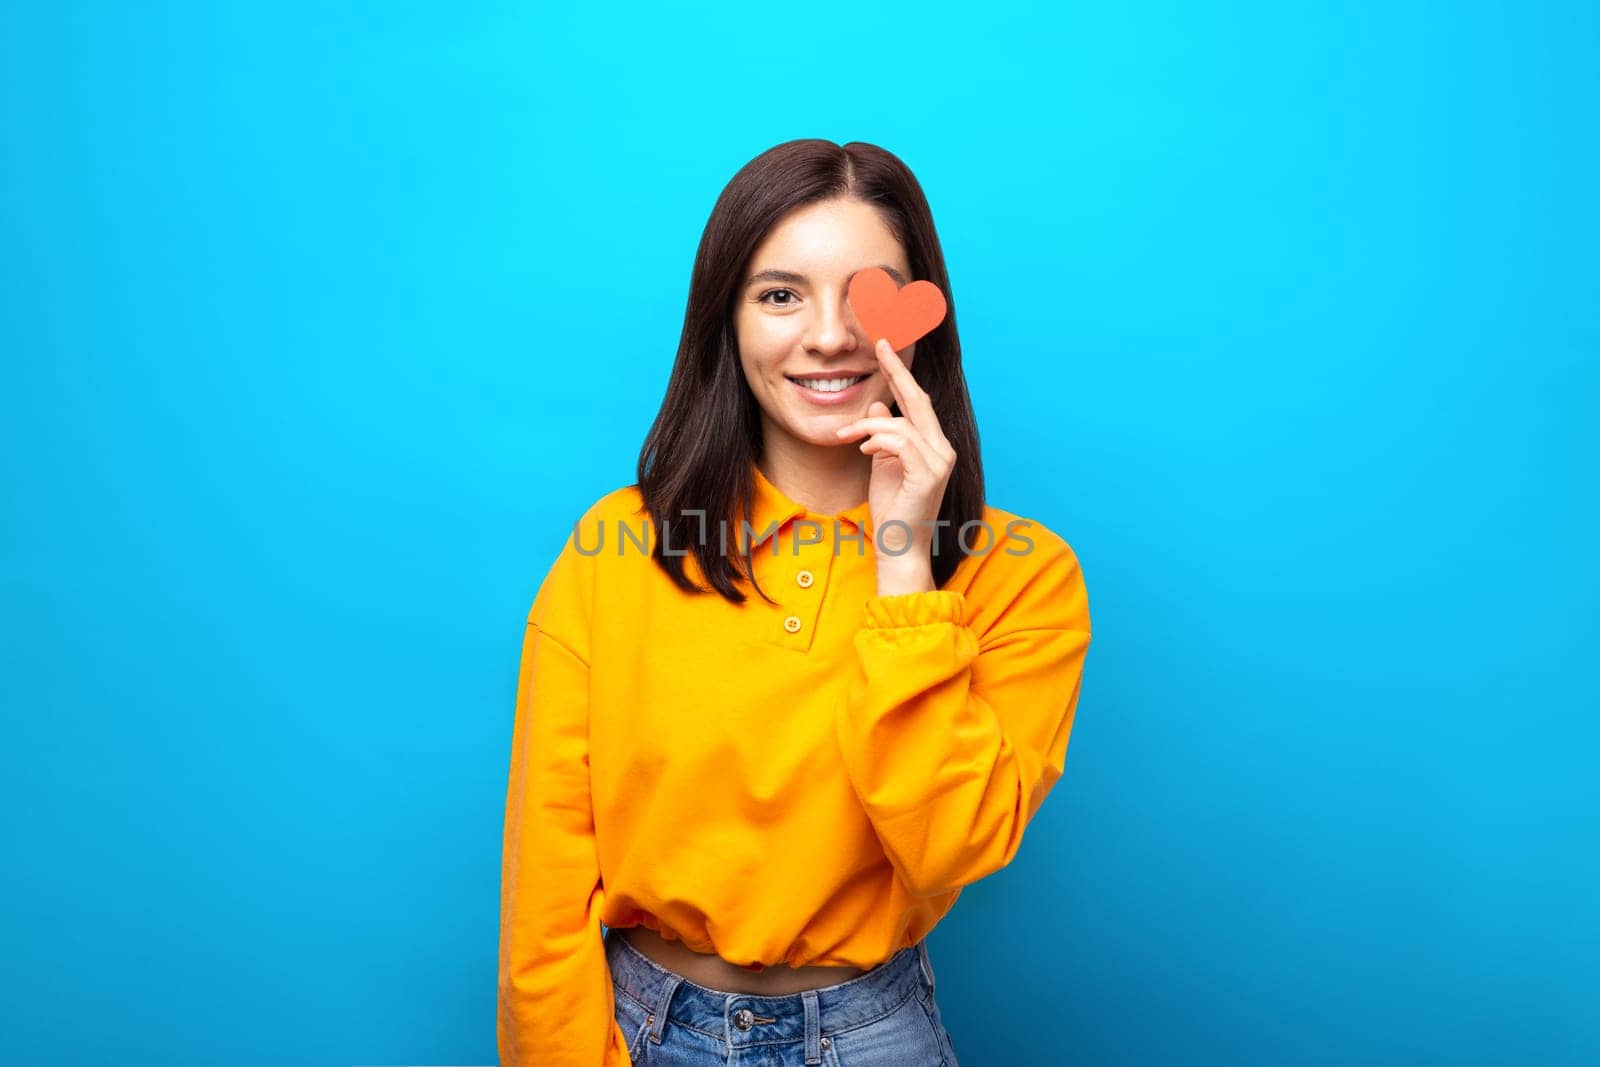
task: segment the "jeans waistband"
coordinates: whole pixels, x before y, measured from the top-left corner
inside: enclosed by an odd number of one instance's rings
[[[614,984],[641,1004],[654,1016],[651,1035],[658,1043],[667,1020],[728,1041],[734,1047],[805,1039],[809,1063],[821,1036],[867,1024],[888,1014],[912,995],[924,990],[931,996],[935,982],[924,939],[902,949],[888,960],[866,973],[837,984],[785,995],[769,996],[718,991],[697,984],[653,961],[608,927],[605,948]]]

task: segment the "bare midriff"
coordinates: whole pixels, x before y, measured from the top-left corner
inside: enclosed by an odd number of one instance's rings
[[[867,973],[867,969],[850,966],[806,966],[797,968],[782,964],[770,966],[760,971],[751,971],[710,954],[696,952],[681,941],[665,938],[650,927],[636,926],[612,931],[653,961],[699,985],[719,992],[779,996],[838,984]]]

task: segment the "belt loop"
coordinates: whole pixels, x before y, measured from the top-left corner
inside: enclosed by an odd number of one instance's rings
[[[930,995],[934,993],[935,977],[926,946],[926,937],[917,942],[918,959],[930,987]]]
[[[654,1017],[649,1028],[650,1039],[658,1045],[662,1044],[662,1035],[666,1020],[671,999],[683,979],[680,975],[671,972],[658,998],[658,1003],[653,1012]]]
[[[820,1049],[820,1015],[816,990],[802,990],[802,996],[805,1015],[805,1064],[810,1065],[820,1064],[822,1061]]]

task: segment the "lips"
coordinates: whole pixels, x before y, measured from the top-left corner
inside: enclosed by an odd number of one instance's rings
[[[812,392],[830,397],[852,392],[866,380],[867,375],[863,374],[850,375],[834,374],[824,376],[790,377],[789,380],[808,392]],[[829,384],[831,388],[823,388],[823,384]]]
[[[810,404],[826,407],[836,406],[854,402],[862,395],[870,379],[870,375],[829,375],[824,377],[788,378],[795,386],[800,396]],[[849,381],[853,378],[852,382],[841,389],[830,391],[815,388],[812,383],[841,380]]]

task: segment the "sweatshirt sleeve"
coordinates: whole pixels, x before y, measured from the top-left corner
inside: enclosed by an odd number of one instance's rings
[[[1062,773],[1091,634],[1086,593],[1077,558],[1065,541],[1054,535],[1034,542],[1042,557],[1034,566],[1012,566],[984,597],[990,621],[979,634],[970,623],[968,594],[945,589],[868,598],[854,642],[857,672],[836,713],[836,734],[850,781],[895,869],[912,894],[929,897],[958,889],[1003,868],[1016,856],[1025,829]]]
[[[503,836],[497,1028],[501,1067],[627,1067],[626,1037],[615,1020],[612,981],[600,927],[605,891],[600,879],[589,788],[588,664],[585,657],[587,624],[582,571],[588,563],[568,546],[543,583],[528,620],[521,652]]]

